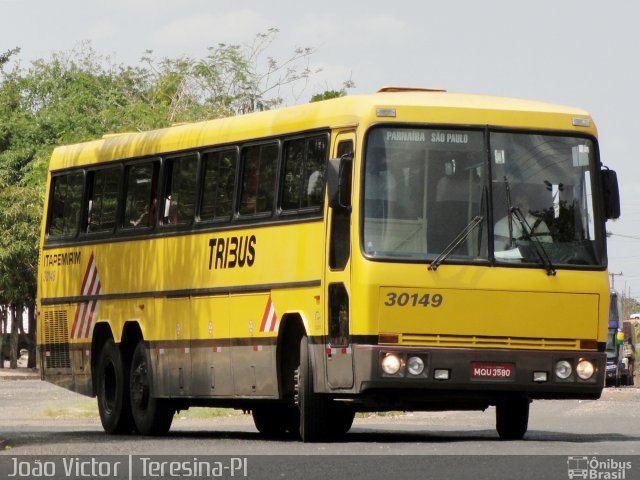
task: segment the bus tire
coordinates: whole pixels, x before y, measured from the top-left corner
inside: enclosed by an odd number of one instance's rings
[[[156,436],[165,434],[169,431],[175,411],[169,400],[153,397],[151,389],[151,370],[146,348],[143,341],[140,341],[135,348],[132,359],[129,387],[130,391],[132,416],[138,432],[143,435]]]
[[[330,431],[331,436],[341,436],[347,433],[351,428],[355,415],[355,411],[349,406],[343,403],[334,401],[331,405],[329,410],[330,414],[328,427]]]
[[[297,434],[299,427],[299,410],[292,404],[279,404],[277,405],[268,405],[258,406],[252,409],[252,416],[256,427],[259,432],[267,437],[278,438],[283,437],[289,434]]]
[[[314,391],[313,370],[310,355],[308,337],[304,336],[301,340],[300,345],[300,364],[296,374],[296,394],[300,417],[300,424],[299,428],[300,436],[303,442],[316,442],[325,439],[327,433],[326,428],[328,404],[326,399]]]
[[[528,427],[529,410],[530,402],[527,398],[522,399],[513,399],[496,403],[496,428],[501,440],[521,440],[524,436]]]
[[[96,373],[96,389],[98,408],[101,422],[106,433],[113,434],[131,433],[134,428],[129,395],[129,372],[124,363],[120,352],[111,337],[105,341],[100,353]]]

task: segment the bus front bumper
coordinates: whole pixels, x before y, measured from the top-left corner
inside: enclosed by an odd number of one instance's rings
[[[426,402],[436,399],[444,402],[469,399],[478,400],[480,404],[492,404],[505,398],[517,396],[532,399],[598,399],[602,393],[606,371],[606,357],[604,353],[588,351],[562,351],[443,348],[424,348],[399,346],[357,345],[353,347],[354,360],[354,390],[363,399],[374,396],[383,397],[387,393],[403,398],[407,401]]]

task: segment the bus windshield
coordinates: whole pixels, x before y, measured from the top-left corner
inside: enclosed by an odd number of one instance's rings
[[[480,130],[380,127],[372,130],[367,137],[364,177],[362,216],[364,253],[371,258],[403,259],[418,261],[431,260],[452,246],[452,241],[472,223],[480,221],[447,256],[447,261],[455,263],[494,262],[501,264],[548,264],[554,266],[596,266],[602,264],[602,246],[594,217],[591,170],[595,165],[596,155],[594,143],[588,138],[508,132],[488,132]]]

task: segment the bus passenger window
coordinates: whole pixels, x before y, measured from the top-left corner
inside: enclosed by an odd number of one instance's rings
[[[79,220],[78,215],[81,210],[82,197],[83,193],[83,172],[78,172],[66,175],[56,176],[52,181],[52,187],[51,212],[50,216],[48,234],[53,237],[65,237],[74,236],[77,232]]]
[[[86,233],[92,233],[114,231],[116,220],[119,184],[120,186],[121,169],[117,167],[107,169],[97,170],[88,174],[89,201],[87,207],[87,214]]]
[[[284,157],[284,177],[282,197],[282,210],[288,211],[312,208],[316,210],[322,205],[323,199],[325,169],[327,157],[327,139],[323,136],[306,139],[299,139],[286,142]]]
[[[156,192],[158,172],[158,162],[149,163],[129,166],[127,170],[127,188],[125,204],[125,211],[123,228],[140,228],[153,226],[157,203]]]
[[[199,217],[201,221],[213,221],[230,220],[232,212],[232,204],[235,182],[235,176],[237,160],[237,153],[235,149],[234,150],[218,152],[208,152],[203,155],[204,169],[204,183],[202,191],[202,195],[200,213]]]
[[[171,159],[166,162],[166,175],[165,192],[162,217],[164,225],[189,224],[193,221],[195,214],[196,180],[198,161],[196,154],[176,159]]]
[[[278,151],[278,144],[268,145],[249,147],[244,150],[243,154],[242,189],[240,203],[240,214],[245,215],[252,215],[264,213],[271,213],[273,210],[273,202],[275,187],[275,176],[277,167]]]

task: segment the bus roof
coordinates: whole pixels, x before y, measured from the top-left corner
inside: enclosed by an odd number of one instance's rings
[[[55,148],[49,168],[53,171],[84,164],[162,154],[207,146],[240,142],[301,131],[379,123],[398,122],[477,126],[482,125],[543,130],[573,131],[596,135],[596,130],[588,113],[576,108],[522,99],[446,92],[442,90],[393,87],[385,87],[374,94],[346,96],[340,98],[268,111],[193,123],[183,124],[167,128],[136,133],[109,134],[98,140]]]

